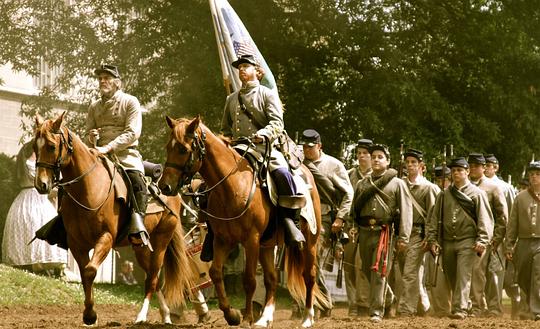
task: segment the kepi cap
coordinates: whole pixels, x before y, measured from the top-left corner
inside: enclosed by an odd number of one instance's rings
[[[369,150],[370,154],[374,154],[372,153],[377,150],[383,151],[389,161],[390,159],[390,154],[389,150],[387,146],[383,144],[373,144],[370,148]]]
[[[415,158],[419,161],[423,161],[423,153],[422,151],[410,148],[404,154],[404,158],[410,157],[414,157]]]
[[[303,131],[301,139],[299,143],[301,145],[307,145],[311,147],[317,144],[321,144],[321,139],[320,135],[316,130],[312,129],[308,129]]]
[[[236,61],[232,62],[232,66],[238,69],[238,66],[241,64],[245,63],[250,64],[256,66],[260,65],[259,64],[253,55],[247,54],[245,55],[241,55]]]
[[[109,74],[114,77],[120,79],[120,74],[117,66],[114,65],[104,64],[94,70],[94,73],[96,76],[100,74],[101,73],[105,73]]]
[[[360,139],[357,143],[357,148],[364,148],[368,150],[373,145],[373,141],[370,139]]]
[[[471,163],[478,164],[482,164],[482,165],[486,164],[486,160],[483,154],[479,153],[470,153],[467,160],[469,164],[473,164]]]
[[[486,154],[484,155],[486,163],[497,164],[498,164],[498,159],[493,155],[495,154]]]
[[[443,178],[443,176],[445,177],[449,177],[451,173],[451,171],[449,167],[444,167],[444,176],[443,173],[443,167],[441,166],[436,166],[434,172],[435,170],[435,177],[439,178]]]
[[[459,167],[467,169],[469,169],[469,164],[465,158],[463,157],[459,157],[451,160],[450,164],[447,166],[450,168],[455,167]]]
[[[540,171],[540,161],[533,161],[535,162],[530,162],[527,168],[527,172],[534,170],[536,170]]]

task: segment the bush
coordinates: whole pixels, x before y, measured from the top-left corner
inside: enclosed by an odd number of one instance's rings
[[[4,227],[7,215],[10,207],[12,203],[19,191],[18,185],[16,181],[16,167],[14,158],[0,152],[0,191],[2,191],[0,194],[0,247],[2,243]],[[2,253],[1,248],[0,249],[0,261]]]

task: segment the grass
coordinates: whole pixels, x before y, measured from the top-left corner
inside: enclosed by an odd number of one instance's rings
[[[0,263],[0,306],[21,305],[79,305],[83,303],[84,299],[84,292],[80,283],[68,282],[48,277],[38,275],[22,270],[13,268]],[[140,305],[143,300],[144,288],[143,284],[131,286],[119,284],[110,284],[96,283],[94,286],[94,296],[96,304],[123,304]],[[287,290],[279,288],[277,294],[279,308],[289,308],[292,302]],[[231,304],[237,308],[244,308],[244,295],[229,296]],[[214,297],[207,302],[210,309],[218,309],[217,301]],[[151,302],[152,307],[158,307],[155,296]]]

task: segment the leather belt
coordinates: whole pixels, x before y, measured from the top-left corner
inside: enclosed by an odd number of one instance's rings
[[[380,227],[380,226],[393,223],[393,219],[384,219],[374,218],[362,216],[358,218],[357,222],[359,226],[368,227],[373,230],[375,227]]]

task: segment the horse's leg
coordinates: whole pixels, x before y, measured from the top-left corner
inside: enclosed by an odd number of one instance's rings
[[[243,282],[245,294],[245,312],[243,322],[247,325],[251,325],[253,322],[253,314],[252,310],[253,306],[252,302],[254,293],[256,288],[256,271],[259,253],[259,242],[257,238],[255,238],[259,235],[250,234],[250,238],[243,244],[245,251],[245,267],[244,271]]]
[[[275,268],[274,259],[274,248],[260,248],[260,260],[264,275],[264,282],[266,290],[266,295],[265,306],[261,317],[254,326],[258,327],[262,327],[267,328],[272,326],[273,320],[273,316],[275,309],[275,293],[277,286],[277,273]]]
[[[313,290],[316,280],[316,267],[317,243],[316,237],[311,234],[307,225],[303,225],[304,228],[303,233],[306,237],[307,242],[307,246],[304,250],[303,254],[304,258],[304,270],[303,275],[306,288],[306,292],[305,315],[302,327],[306,328],[314,326],[315,316],[313,296]]]
[[[143,304],[136,318],[135,323],[147,322],[147,316],[151,300],[154,293],[158,291],[158,299],[160,307],[160,312],[164,323],[172,323],[170,317],[170,311],[162,293],[158,288],[159,278],[159,271],[163,263],[164,256],[170,236],[157,235],[154,231],[151,238],[151,242],[155,252],[150,252],[147,247],[133,246],[138,263],[146,273],[145,286],[145,295]]]
[[[241,313],[237,310],[232,308],[226,295],[223,280],[223,266],[225,261],[233,246],[224,242],[219,237],[215,236],[213,245],[214,255],[212,264],[209,270],[209,274],[214,284],[215,291],[217,295],[219,303],[219,308],[223,311],[225,319],[229,325],[240,325],[240,319]]]
[[[78,263],[85,295],[85,302],[84,300],[85,308],[83,314],[83,322],[87,325],[92,325],[96,323],[97,319],[97,315],[93,308],[94,307],[93,290],[93,283],[99,267],[107,256],[112,247],[112,237],[110,233],[104,233],[98,240],[94,248],[93,254],[90,260],[87,252],[83,251],[72,251],[77,262]]]

